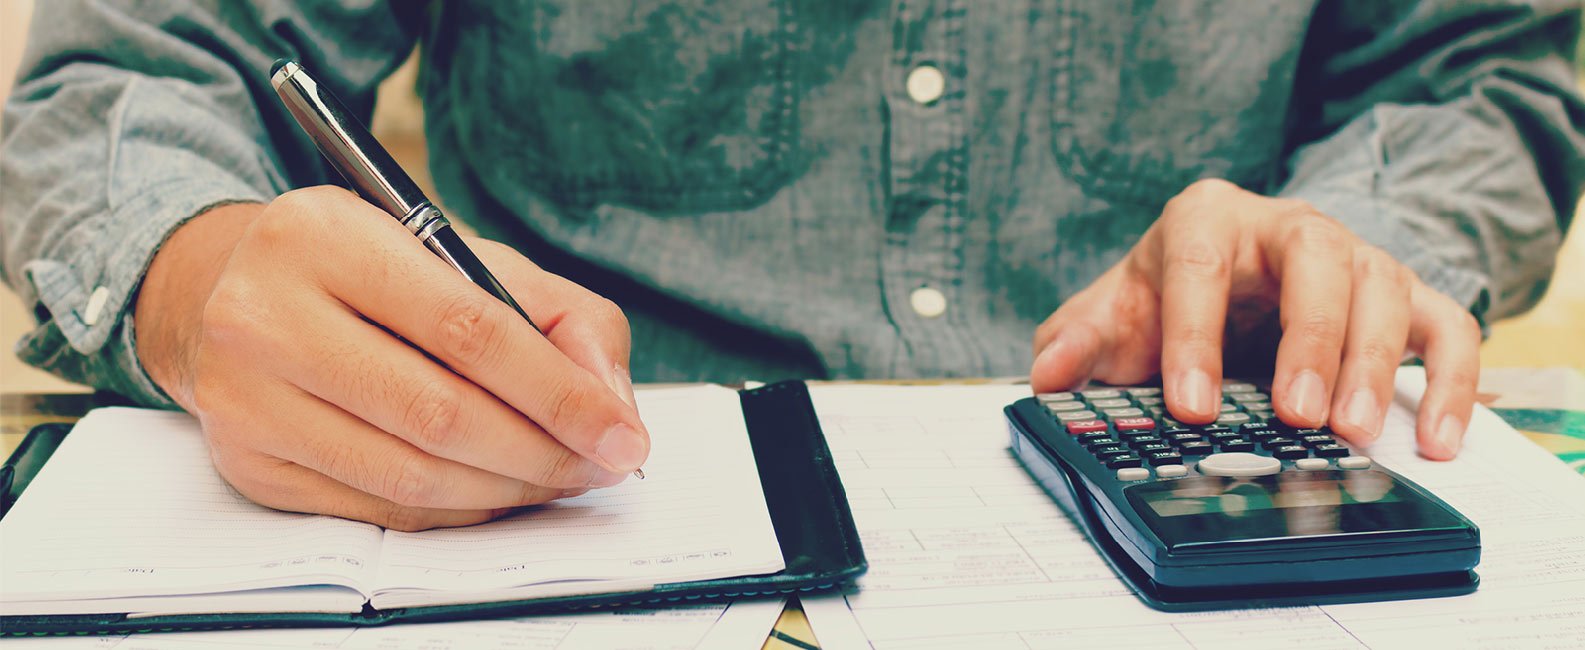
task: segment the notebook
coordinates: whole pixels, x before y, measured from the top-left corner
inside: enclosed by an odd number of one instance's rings
[[[229,487],[210,465],[206,444],[195,421],[185,414],[124,408],[93,410],[68,435],[0,523],[0,628],[7,633],[129,631],[254,626],[363,624],[516,615],[527,612],[828,588],[850,580],[864,571],[863,557],[843,495],[802,383],[790,382],[741,393],[709,386],[639,391],[637,404],[654,440],[645,477],[476,526],[408,533],[338,518],[276,511],[252,503]]]

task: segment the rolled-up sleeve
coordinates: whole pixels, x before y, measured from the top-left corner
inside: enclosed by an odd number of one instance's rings
[[[415,39],[403,6],[380,3],[117,3],[61,1],[38,4],[17,86],[5,106],[0,155],[0,224],[3,228],[4,279],[32,307],[39,324],[18,342],[16,352],[25,361],[73,381],[125,394],[146,405],[172,406],[138,363],[132,308],[143,274],[163,241],[182,223],[212,207],[230,203],[267,201],[288,187],[319,182],[329,177],[317,153],[275,103],[267,79],[270,62],[281,56],[301,59],[367,118],[376,85],[410,49]]]
[[[1585,114],[1571,61],[1580,28],[1579,4],[1572,2],[1509,2],[1456,0],[1411,3],[1367,1],[1327,5],[1317,14],[1301,66],[1297,113],[1308,126],[1289,161],[1289,177],[1279,195],[1306,200],[1415,270],[1424,282],[1469,307],[1482,322],[1523,311],[1544,294],[1560,241],[1585,184]]]

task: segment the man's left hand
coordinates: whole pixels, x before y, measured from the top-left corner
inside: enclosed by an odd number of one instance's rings
[[[1380,435],[1394,392],[1394,374],[1408,350],[1424,359],[1429,382],[1416,420],[1419,449],[1426,458],[1449,459],[1457,454],[1474,404],[1481,334],[1477,322],[1463,306],[1421,282],[1413,271],[1304,202],[1256,195],[1223,180],[1199,181],[1168,202],[1163,213],[1123,260],[1065,303],[1037,329],[1031,380],[1036,392],[1068,389],[1093,380],[1122,385],[1141,383],[1160,373],[1170,414],[1184,423],[1203,424],[1218,417],[1224,361],[1271,351],[1242,349],[1267,340],[1251,335],[1265,322],[1281,325],[1271,386],[1274,411],[1287,424],[1310,427],[1327,425],[1354,444],[1367,445]]]

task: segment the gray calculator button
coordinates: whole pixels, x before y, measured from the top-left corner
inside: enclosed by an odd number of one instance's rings
[[[1113,398],[1111,399],[1092,399],[1089,404],[1095,408],[1105,409],[1112,408],[1125,408],[1131,406],[1130,400],[1119,398]]]
[[[1122,397],[1122,391],[1115,389],[1090,389],[1079,392],[1087,399],[1093,400],[1102,399],[1112,399]]]
[[[1087,410],[1075,411],[1059,412],[1055,414],[1060,421],[1090,420],[1097,417],[1094,412]]]
[[[1185,476],[1187,473],[1187,468],[1183,465],[1177,464],[1159,466],[1155,468],[1157,475],[1163,478],[1173,478]]]
[[[1163,390],[1158,387],[1135,387],[1135,388],[1126,389],[1129,394],[1135,397],[1150,397],[1159,396]]]
[[[1224,413],[1233,412],[1237,411],[1237,406],[1234,404],[1225,402],[1220,405],[1220,411]]]
[[[1295,461],[1295,468],[1302,470],[1323,470],[1329,468],[1329,460],[1322,458],[1303,458]]]
[[[1246,410],[1252,412],[1272,409],[1270,401],[1259,401],[1257,402],[1245,402],[1241,404]]]
[[[1257,392],[1250,392],[1248,393],[1232,393],[1228,396],[1235,401],[1242,403],[1264,401],[1268,399],[1267,395]]]
[[[1370,458],[1363,456],[1354,456],[1337,459],[1337,465],[1343,469],[1366,469],[1372,466],[1372,462]]]
[[[1142,406],[1154,406],[1164,404],[1164,398],[1157,396],[1136,397],[1136,402]]]
[[[1114,408],[1112,409],[1107,409],[1103,411],[1108,417],[1117,418],[1144,417],[1144,412],[1138,408]]]
[[[1248,393],[1255,392],[1259,389],[1252,384],[1233,382],[1231,383],[1224,383],[1223,388],[1223,393]]]
[[[1060,402],[1072,401],[1076,399],[1075,393],[1070,392],[1058,392],[1054,393],[1044,393],[1036,395],[1037,399],[1043,403]]]
[[[1054,413],[1059,412],[1085,410],[1085,405],[1077,401],[1064,401],[1062,402],[1052,402],[1046,404],[1047,409]]]
[[[1225,452],[1211,455],[1198,462],[1197,467],[1199,473],[1212,476],[1247,477],[1277,474],[1283,466],[1278,459],[1245,452]]]
[[[1217,418],[1216,422],[1223,425],[1240,424],[1248,422],[1252,419],[1248,414],[1231,412],[1224,413]]]
[[[1121,481],[1134,481],[1145,480],[1150,477],[1150,470],[1140,467],[1131,467],[1127,468],[1122,468],[1117,470],[1117,479]]]

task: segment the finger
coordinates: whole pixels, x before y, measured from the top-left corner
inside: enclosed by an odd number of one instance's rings
[[[1372,246],[1355,249],[1352,293],[1342,363],[1333,397],[1331,424],[1333,430],[1351,442],[1366,446],[1379,437],[1385,419],[1386,409],[1392,398],[1395,372],[1402,359],[1407,340],[1411,316],[1409,310],[1412,273],[1383,251]]]
[[[1275,221],[1261,234],[1260,245],[1280,279],[1280,317],[1283,333],[1278,350],[1272,386],[1275,410],[1283,421],[1296,426],[1317,427],[1327,422],[1331,395],[1340,365],[1350,310],[1354,238],[1341,225],[1321,215],[1300,213]]]
[[[1109,350],[1107,339],[1100,329],[1086,321],[1073,321],[1052,329],[1044,348],[1039,349],[1030,372],[1031,384],[1034,391],[1040,393],[1068,390],[1081,387],[1092,377],[1097,360]]]
[[[537,424],[491,395],[339,305],[314,305],[309,303],[290,311],[315,321],[316,336],[265,345],[256,362],[304,390],[365,422],[393,442],[429,455],[531,485],[553,488],[603,487],[620,483],[627,474],[607,470],[566,447]],[[291,460],[333,475],[317,464],[292,456]],[[360,484],[337,475],[344,482]]]
[[[1223,336],[1230,292],[1231,273],[1238,237],[1237,222],[1221,213],[1229,207],[1204,191],[1186,192],[1169,203],[1160,220],[1146,234],[1137,250],[1143,275],[1160,291],[1162,340],[1161,367],[1168,408],[1175,418],[1186,423],[1208,423],[1216,418],[1219,411]]]
[[[406,506],[360,491],[314,471],[287,461],[263,456],[253,456],[219,467],[223,477],[239,492],[254,502],[267,507],[285,511],[328,515],[372,523],[392,530],[415,531],[443,527],[465,526],[486,522],[509,513],[511,509],[453,510]]]
[[[535,293],[545,298],[539,304],[568,306],[568,309],[533,315],[546,337],[573,362],[603,380],[621,398],[630,405],[636,405],[629,369],[631,341],[628,321],[618,306],[569,280],[544,271],[506,245],[484,239],[468,238],[469,243],[496,274],[503,285],[515,295]]]
[[[1416,431],[1421,454],[1435,460],[1449,460],[1458,453],[1473,410],[1479,375],[1479,348],[1481,337],[1480,327],[1470,312],[1446,296],[1416,281],[1411,288],[1412,317],[1409,345],[1424,360],[1427,376],[1427,386],[1419,408]]]
[[[411,235],[388,219],[375,219],[374,208],[356,200],[337,208],[358,217],[360,236],[371,239],[348,254],[359,255],[373,251],[350,265],[361,272],[347,273],[348,259],[314,266],[317,280],[348,306],[427,351],[449,367],[533,420],[567,447],[614,472],[628,473],[641,466],[649,451],[649,438],[634,408],[623,402],[601,379],[574,363],[508,306],[479,289],[426,250]],[[532,286],[519,299],[532,316],[540,318],[539,297]]]

